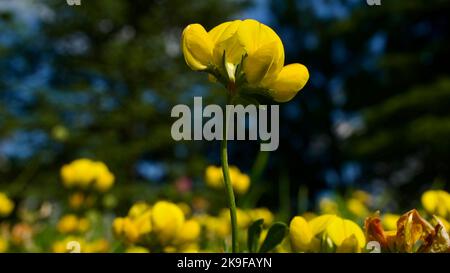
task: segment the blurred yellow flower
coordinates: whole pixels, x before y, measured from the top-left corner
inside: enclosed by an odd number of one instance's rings
[[[122,218],[123,217],[119,217],[113,220],[113,230],[115,235],[120,238],[124,238],[127,242],[132,243],[136,242],[139,239],[140,235],[137,227],[128,217]]]
[[[359,199],[353,198],[351,198],[347,200],[346,203],[347,208],[351,213],[360,218],[363,218],[369,215],[370,212],[363,202],[362,203]]]
[[[272,223],[274,219],[274,215],[273,214],[269,209],[265,208],[257,208],[250,210],[248,213],[253,221],[255,221],[259,219],[263,219],[264,221],[264,226],[270,226]]]
[[[321,213],[326,214],[338,214],[339,212],[338,208],[338,204],[333,200],[329,198],[325,197],[323,198],[321,198],[319,202],[319,208]]]
[[[0,193],[0,217],[4,217],[9,216],[9,214],[13,211],[14,207],[14,202],[10,199],[9,199],[7,195],[1,192]]]
[[[177,203],[177,205],[183,212],[185,216],[186,217],[190,215],[191,213],[191,209],[189,205],[183,202],[179,202],[181,203]]]
[[[125,253],[150,253],[150,252],[147,248],[139,246],[130,246],[132,247],[128,247],[125,251]]]
[[[250,177],[242,172],[235,166],[230,166],[229,168],[230,178],[232,185],[234,191],[238,194],[245,194],[248,190],[250,186]],[[217,166],[211,166],[206,167],[205,174],[205,181],[208,186],[215,189],[220,189],[224,188],[223,175],[221,167]]]
[[[167,243],[171,241],[176,235],[182,227],[184,223],[185,219],[184,215],[182,211],[176,204],[166,201],[159,201],[153,206],[152,211],[152,223],[153,229],[161,243]]]
[[[306,67],[297,63],[284,66],[284,48],[281,40],[271,28],[255,20],[248,19],[243,21],[238,20],[223,23],[215,27],[208,32],[199,24],[188,25],[184,30],[182,36],[182,49],[185,60],[191,69],[198,71],[206,71],[212,79],[220,81],[227,86],[229,82],[239,84],[246,88],[250,88],[261,94],[272,97],[275,101],[282,102],[288,101],[294,97],[299,90],[303,88],[310,76]]]
[[[90,242],[86,242],[86,243],[83,250],[82,248],[82,252],[89,253],[107,253],[109,250],[109,246],[110,248],[109,242],[105,239],[98,239]]]
[[[89,229],[90,225],[88,219],[84,218],[78,218],[76,215],[70,214],[63,216],[59,221],[57,225],[57,230],[61,233],[65,234],[68,233],[81,232],[81,233],[85,232]]]
[[[63,184],[68,188],[77,187],[82,189],[86,189],[92,186],[96,189],[101,192],[107,191],[113,184],[115,179],[114,176],[103,162],[98,162],[83,158],[72,161],[70,164],[64,165],[61,169],[61,176]]]
[[[424,192],[421,199],[422,205],[427,212],[445,218],[450,218],[450,195],[448,192],[441,190],[431,190]]]
[[[195,220],[188,220],[186,221],[185,221],[181,228],[176,235],[174,240],[176,245],[177,244],[184,244],[191,243],[196,241],[200,235],[201,229],[200,224]]]
[[[243,229],[247,228],[250,224],[251,222],[251,218],[249,214],[245,211],[239,208],[237,208],[236,212],[237,220],[237,224],[239,228],[243,228]],[[222,217],[230,226],[229,209],[222,209],[219,214],[219,217]]]
[[[400,216],[401,215],[385,213],[382,218],[382,223],[383,227],[387,230],[396,230],[397,228],[397,221],[399,220]]]
[[[73,209],[78,209],[83,206],[85,201],[85,197],[83,193],[81,192],[75,192],[69,196],[69,206]]]
[[[9,244],[7,240],[0,236],[0,253],[4,253],[8,250]]]
[[[371,194],[365,191],[361,190],[357,190],[352,193],[353,198],[354,198],[358,200],[364,204],[367,205],[371,203],[373,198]]]

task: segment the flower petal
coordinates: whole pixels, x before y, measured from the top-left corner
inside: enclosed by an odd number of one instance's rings
[[[300,90],[304,87],[309,78],[309,73],[306,67],[301,64],[295,63],[283,67],[277,78],[266,86],[271,90],[271,94],[275,101],[281,102],[285,102],[291,100],[296,94]]]
[[[311,242],[314,236],[311,229],[309,225],[304,218],[300,216],[296,216],[291,220],[290,227],[289,232],[290,230],[290,236],[292,248],[296,251],[305,251],[309,250]]]
[[[186,63],[194,70],[205,70],[212,61],[213,43],[210,37],[204,28],[199,24],[191,24],[186,27],[183,32],[182,37],[182,49]]]
[[[238,20],[227,22],[226,22],[219,25],[210,30],[208,33],[209,36],[214,45],[215,45],[223,41],[228,39],[235,34],[239,26],[242,21]]]
[[[358,243],[359,247],[363,248],[365,245],[365,236],[363,232],[359,226],[355,223],[349,220],[344,219],[337,217],[332,221],[331,221],[326,230],[327,234],[331,239],[338,247],[342,245],[346,240],[352,236],[356,236],[355,237]]]
[[[319,216],[309,221],[308,223],[314,235],[316,235],[324,231],[327,227],[327,226],[338,216],[329,214],[325,214],[320,216]]]
[[[258,84],[265,78],[269,71],[273,70],[274,64],[278,58],[278,54],[276,48],[276,43],[272,42],[264,45],[257,50],[253,53],[248,55],[244,60],[243,69],[246,75],[246,78],[249,84],[254,85]]]

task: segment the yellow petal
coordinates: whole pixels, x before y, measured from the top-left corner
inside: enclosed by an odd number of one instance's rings
[[[291,100],[296,94],[300,90],[304,87],[309,78],[309,73],[306,67],[301,64],[295,63],[283,67],[277,78],[267,86],[271,90],[271,94],[275,101],[281,102],[285,102]]]
[[[284,50],[282,42],[278,35],[269,27],[254,20],[250,19],[243,21],[240,25],[237,34],[248,55],[245,61],[244,70],[246,73],[248,82],[253,85],[260,83],[264,85],[276,79],[284,64]]]
[[[209,36],[214,45],[215,45],[223,41],[228,39],[235,34],[241,22],[240,20],[236,20],[234,21],[226,22],[219,25],[210,30],[208,33]]]
[[[446,191],[440,190],[432,190],[425,192],[422,196],[421,200],[424,208],[428,213],[432,214],[436,214],[439,216],[446,218],[448,213],[449,215],[450,213],[450,195]]]
[[[182,49],[186,63],[194,70],[202,70],[206,69],[208,65],[212,62],[213,43],[210,37],[204,28],[199,24],[191,24],[186,27],[183,32],[182,37]]]
[[[175,204],[170,202],[164,201],[158,201],[153,207],[151,215],[152,219],[152,227],[155,232],[162,243],[166,243],[172,240],[184,223],[185,219],[182,210]]]
[[[231,37],[227,39],[216,44],[213,51],[214,63],[217,67],[222,67],[224,53],[225,55],[225,67],[226,71],[222,71],[227,73],[229,79],[233,81],[235,80],[235,73],[237,65],[241,62],[243,57],[246,53],[244,46],[242,44],[236,35],[232,35]]]
[[[274,70],[278,56],[275,41],[264,45],[255,51],[254,53],[250,54],[245,58],[243,66],[243,71],[245,72],[246,78],[249,84],[254,85],[258,84],[265,78],[267,74],[274,74],[268,71]]]
[[[312,231],[309,225],[304,218],[300,216],[296,216],[291,220],[289,232],[292,248],[296,251],[304,252],[309,250],[311,242],[314,236]]]
[[[324,231],[331,222],[337,217],[336,215],[326,214],[318,217],[314,218],[308,222],[309,225],[314,235],[316,235]]]
[[[331,239],[338,247],[342,245],[344,241],[351,237],[351,236],[355,236],[356,239],[360,248],[363,248],[365,245],[365,237],[363,232],[359,226],[355,223],[349,220],[344,219],[337,217],[332,221],[331,221],[326,230],[327,234]]]
[[[268,43],[275,42],[277,52],[279,59],[283,62],[282,67],[284,63],[284,50],[282,42],[278,35],[269,27],[255,20],[251,19],[243,20],[239,27],[237,33],[239,37],[246,49],[249,54],[251,54],[257,50],[262,46]]]
[[[337,247],[336,252],[339,253],[360,253],[361,251],[361,249],[359,245],[358,246],[358,241],[355,235],[353,233],[352,235],[344,240],[341,245]]]

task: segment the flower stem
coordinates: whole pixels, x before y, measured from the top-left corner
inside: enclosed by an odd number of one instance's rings
[[[235,198],[230,178],[228,162],[227,143],[227,136],[228,114],[226,110],[225,112],[223,130],[223,138],[221,142],[221,158],[222,168],[227,198],[228,206],[230,210],[230,214],[232,238],[232,252],[237,254],[238,250],[238,231],[237,224],[236,207]]]

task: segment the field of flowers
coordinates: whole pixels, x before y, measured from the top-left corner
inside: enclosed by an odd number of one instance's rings
[[[0,193],[0,252],[135,252],[139,253],[170,252],[225,252],[230,250],[231,230],[228,210],[213,200],[198,199],[191,204],[163,199],[150,203],[139,201],[132,205],[127,213],[122,215],[114,212],[114,197],[108,194],[115,182],[115,177],[104,163],[81,158],[61,167],[61,183],[67,195],[67,201],[63,203],[45,201],[31,208],[25,204],[16,204],[4,193]],[[377,197],[363,191],[357,190],[338,200],[322,199],[317,211],[309,211],[294,217],[287,223],[278,221],[277,213],[265,208],[237,209],[239,252],[246,252],[415,252],[448,252],[450,248],[449,230],[450,210],[450,193],[440,190],[432,190],[424,192],[421,199],[422,206],[408,211],[389,211],[379,212]],[[234,189],[241,195],[245,195],[250,182],[248,176],[233,166],[231,174]],[[214,190],[221,191],[221,174],[214,165],[205,169],[204,184]]]
[[[450,194],[448,190],[450,150],[450,67],[448,63],[450,2],[410,0],[378,4],[373,1],[282,1],[228,0],[214,1],[148,0],[82,1],[0,1],[0,253],[50,252],[55,253],[450,253]]]

